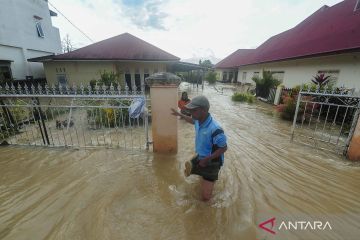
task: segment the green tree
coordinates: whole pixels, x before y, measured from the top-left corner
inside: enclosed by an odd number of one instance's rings
[[[210,84],[214,84],[216,81],[217,75],[214,71],[210,71],[206,74],[205,78],[208,82]]]
[[[214,67],[213,66],[213,65],[210,60],[205,60],[203,61],[199,60],[199,65],[203,67],[210,68]]]

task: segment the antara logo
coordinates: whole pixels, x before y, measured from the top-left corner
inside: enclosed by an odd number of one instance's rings
[[[273,233],[271,234],[276,234],[276,232],[272,230],[272,229],[275,225],[275,219],[277,218],[273,217],[275,218],[272,218],[259,224],[259,227],[268,232]],[[271,225],[271,229],[269,228],[264,225],[266,225],[270,223]]]
[[[328,230],[332,230],[332,228],[329,222],[327,220],[325,223],[321,221],[282,221],[277,229],[278,230]],[[276,234],[277,233],[273,230],[275,226],[275,222],[276,218],[274,217],[261,223],[259,225],[260,228],[272,234]]]

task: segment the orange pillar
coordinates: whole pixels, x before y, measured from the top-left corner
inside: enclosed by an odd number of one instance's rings
[[[356,127],[355,128],[354,133],[351,139],[348,150],[347,155],[348,159],[349,159],[353,161],[359,161],[360,159],[360,118],[358,118]]]
[[[151,108],[152,139],[153,143],[153,151],[161,153],[177,153],[177,118],[171,114],[171,108],[177,109],[178,93],[178,87],[181,81],[179,77],[170,73],[157,73],[146,78],[146,83],[150,86]]]

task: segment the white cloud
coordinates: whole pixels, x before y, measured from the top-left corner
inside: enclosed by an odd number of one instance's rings
[[[224,0],[220,1],[210,0],[137,0],[136,4],[130,5],[131,1],[117,0],[50,0],[62,13],[96,42],[122,33],[128,32],[165,50],[183,59],[189,58],[203,54],[215,55],[214,57],[223,58],[239,48],[255,48],[272,36],[295,26],[322,6],[326,4],[332,6],[342,0],[277,0],[268,1],[254,0]],[[60,29],[61,37],[69,34],[76,47],[81,47],[92,43],[70,24],[60,15],[60,14],[53,19],[53,24]]]

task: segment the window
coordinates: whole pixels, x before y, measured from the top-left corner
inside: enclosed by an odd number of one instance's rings
[[[253,73],[253,77],[254,77],[258,78],[259,76],[259,72],[255,72]]]
[[[229,75],[229,81],[232,82],[233,80],[233,72],[230,72]]]
[[[148,76],[149,78],[149,69],[145,68],[144,71],[144,81]]]
[[[39,38],[40,37],[44,38],[44,34],[41,24],[41,22],[36,22],[36,27]]]
[[[271,71],[273,77],[278,80],[282,83],[283,83],[284,77],[284,71]]]
[[[247,76],[247,72],[243,72],[242,79],[242,81],[246,81]]]
[[[149,69],[145,68],[144,71],[144,79],[145,85],[145,89],[147,92],[150,88],[148,84],[146,84],[146,81],[145,81],[148,76],[149,78]]]
[[[227,72],[223,72],[223,81],[227,81]]]
[[[141,79],[140,74],[136,73],[138,74],[135,74],[135,81],[136,91],[141,91]]]
[[[57,74],[56,77],[57,77],[58,85],[61,86],[66,86],[67,84],[67,79],[66,74]]]
[[[12,77],[11,70],[9,66],[1,66],[0,64],[0,83],[2,83],[12,79]]]
[[[127,86],[130,92],[131,90],[132,92],[132,88],[131,75],[130,73],[125,73],[125,81]]]

